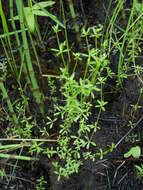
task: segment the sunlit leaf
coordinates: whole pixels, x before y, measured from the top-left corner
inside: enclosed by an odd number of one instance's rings
[[[52,14],[45,10],[33,10],[33,14],[37,15],[38,16],[44,16],[49,17],[55,22],[62,27],[65,28],[63,24],[58,20],[56,16]]]
[[[33,32],[34,34],[35,28],[35,20],[33,12],[31,8],[29,7],[24,7],[24,9],[23,9],[26,22],[27,26],[32,34]]]
[[[36,3],[36,4],[31,7],[36,10],[41,9],[54,5],[56,3],[53,1],[44,1],[46,2],[42,2]]]
[[[136,158],[140,157],[141,153],[141,148],[138,146],[134,147],[133,147],[126,153],[124,155],[125,158],[129,158],[130,156],[134,156],[132,157]]]
[[[141,148],[138,146],[134,147],[132,147],[132,156],[135,158],[140,157],[141,153]]]
[[[124,154],[124,156],[125,158],[129,158],[132,154],[131,150],[130,150]]]

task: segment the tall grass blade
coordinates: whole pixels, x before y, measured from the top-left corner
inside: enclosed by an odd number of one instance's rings
[[[3,11],[2,4],[1,0],[0,1],[0,14],[3,27],[4,33],[5,35],[6,33],[6,39],[5,37],[6,41],[6,43],[5,47],[7,45],[8,50],[9,48],[9,57],[10,57],[12,61],[10,61],[10,65],[11,63],[10,67],[12,68],[13,75],[17,77],[18,75],[17,69],[15,61],[12,50],[11,40],[10,39],[8,27],[6,19]]]
[[[33,90],[33,94],[35,98],[36,102],[39,105],[40,111],[44,116],[44,109],[43,100],[43,96],[39,89],[39,88],[35,75],[31,59],[28,43],[26,34],[25,29],[24,22],[23,9],[23,5],[22,1],[16,0],[16,4],[19,17],[21,30],[22,30],[22,39],[24,47],[25,55],[26,60],[27,64],[28,71],[32,85]]]
[[[73,4],[72,0],[68,0],[69,7],[71,15],[72,18],[74,23],[74,27],[77,37],[77,41],[80,42],[81,40],[80,35],[80,31],[79,26],[76,19],[76,16]]]

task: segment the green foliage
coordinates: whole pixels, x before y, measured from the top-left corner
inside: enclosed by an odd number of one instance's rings
[[[34,14],[30,7],[24,7],[23,9],[26,22],[27,25],[31,33],[34,33],[35,31],[36,26],[35,28],[35,26],[36,22],[35,24],[35,19]]]
[[[28,72],[30,73],[29,77],[31,81],[32,87],[34,89],[30,89],[33,90],[33,95],[35,98],[36,103],[39,105],[40,111],[43,116],[44,116],[44,112],[43,99],[44,99],[43,95],[40,91],[39,86],[37,80],[35,76],[35,74],[31,58],[30,51],[29,49],[27,36],[25,30],[24,21],[24,17],[22,9],[23,9],[23,2],[21,1],[16,1],[16,4],[19,16],[20,25],[22,32],[22,39],[24,46],[24,52],[27,64],[27,74]]]
[[[142,179],[143,175],[143,165],[141,163],[141,166],[137,165],[135,165],[136,172],[139,179]]]
[[[6,176],[5,170],[4,169],[0,169],[0,179],[2,179],[3,180]]]
[[[60,116],[63,122],[58,126],[59,132],[57,141],[58,145],[55,151],[53,149],[43,152],[49,156],[54,154],[58,156],[61,162],[56,162],[58,161],[53,162],[56,172],[59,181],[61,177],[69,177],[73,173],[78,172],[79,167],[82,165],[83,161],[87,156],[93,160],[98,156],[102,159],[107,152],[100,149],[100,153],[96,154],[92,152],[89,152],[90,148],[96,148],[96,143],[92,139],[93,134],[97,131],[98,127],[98,118],[96,122],[90,124],[88,122],[91,115],[92,101],[95,97],[96,92],[101,94],[101,99],[97,99],[97,103],[96,107],[101,111],[105,111],[105,106],[107,103],[102,98],[102,88],[107,78],[101,77],[99,72],[95,78],[94,76],[94,80],[90,80],[87,78],[80,78],[78,82],[75,78],[75,74],[74,72],[70,75],[66,67],[61,70],[60,80],[62,85],[61,88],[61,92],[64,98],[64,105],[56,105],[56,112],[53,117]],[[52,119],[48,117],[48,123],[49,128],[54,128],[54,123],[56,119],[52,120]],[[108,67],[103,64],[101,65],[104,67],[100,70],[105,70],[103,69]],[[90,98],[90,101],[86,101],[86,98]],[[85,54],[87,58],[88,60],[88,55]],[[95,72],[91,72],[91,74]],[[100,59],[99,62],[100,65]]]
[[[49,13],[45,8],[51,6],[55,4],[55,2],[53,1],[43,1],[45,2],[40,2],[36,3],[33,5],[28,7],[24,7],[23,9],[25,20],[26,23],[31,33],[34,33],[36,29],[36,24],[37,24],[35,19],[35,15],[38,16],[44,16],[49,17],[62,27],[64,27],[62,23],[59,21],[58,20],[54,15]],[[14,18],[17,19],[17,16]]]
[[[99,120],[102,112],[105,112],[108,105],[104,92],[104,87],[107,83],[108,78],[114,78],[121,87],[124,79],[128,77],[128,72],[133,68],[133,73],[139,80],[141,84],[143,83],[142,76],[143,70],[142,66],[136,64],[136,58],[141,55],[142,39],[143,32],[142,27],[143,22],[142,17],[142,4],[135,0],[129,13],[129,17],[126,25],[121,28],[117,21],[121,11],[125,22],[126,16],[126,10],[124,10],[124,0],[118,0],[107,28],[106,26],[100,24],[88,27],[84,26],[80,29],[76,20],[76,15],[72,1],[68,1],[70,13],[74,23],[74,27],[80,48],[75,47],[73,42],[70,46],[68,40],[67,23],[64,12],[64,7],[62,1],[60,1],[64,25],[58,20],[56,16],[48,12],[45,8],[54,6],[55,1],[45,1],[39,2],[28,0],[28,5],[24,7],[23,1],[16,0],[17,16],[14,17],[13,7],[14,1],[10,0],[10,10],[12,30],[9,32],[7,21],[0,0],[0,12],[3,28],[3,33],[0,37],[1,43],[8,61],[2,64],[2,73],[0,79],[0,88],[3,98],[7,103],[8,110],[11,115],[7,116],[10,122],[6,132],[8,136],[22,139],[24,144],[1,145],[0,150],[4,150],[0,155],[1,158],[22,160],[29,161],[36,160],[34,154],[37,158],[43,155],[49,160],[52,161],[59,181],[63,177],[68,178],[71,174],[76,173],[86,160],[91,159],[94,163],[97,158],[103,159],[106,154],[110,153],[114,150],[115,146],[113,142],[104,149],[98,146],[94,137],[96,132],[101,128]],[[48,83],[43,80],[42,65],[40,57],[37,52],[36,46],[32,35],[36,35],[36,43],[42,42],[42,31],[39,31],[37,20],[38,16],[50,17],[57,25],[52,27],[51,33],[55,37],[58,43],[48,49],[55,56],[58,70],[56,75],[50,74],[45,74],[48,79]],[[6,80],[8,75],[15,78],[17,89],[18,97],[15,97],[15,103],[11,102],[8,92]],[[37,113],[30,112],[29,103],[31,96],[28,97],[29,88],[39,108],[43,116],[38,125],[39,117]],[[130,127],[134,127],[134,121],[136,113],[141,107],[139,103],[142,97],[143,91],[141,87],[138,101],[132,106],[132,118],[129,122]],[[141,155],[141,146],[131,147],[131,149],[123,155],[126,158],[132,157],[138,159]],[[112,53],[119,54],[118,59],[114,64],[118,64],[118,71],[117,76],[112,71],[110,67],[110,58]],[[36,190],[44,190],[46,183],[42,175],[37,181]],[[13,54],[11,38],[13,35],[16,40],[16,46],[18,46],[18,58]],[[18,148],[22,149],[26,147],[26,155],[9,154],[7,151],[17,150]],[[137,175],[143,176],[143,166],[136,166]],[[91,122],[92,110],[96,112],[96,118]],[[15,22],[20,22],[20,30],[17,31]],[[0,170],[1,179],[5,177],[4,171]],[[44,144],[46,140],[55,143]],[[45,111],[45,105],[49,106],[46,113]],[[30,143],[25,143],[25,139],[32,142]],[[49,104],[44,103],[46,98]],[[39,70],[35,69],[38,64]],[[34,53],[34,59],[32,53],[32,49]],[[36,67],[34,64],[36,57]],[[28,156],[30,152],[32,157]],[[46,93],[49,89],[50,93]],[[38,139],[37,141],[32,139]]]
[[[47,182],[45,181],[43,176],[41,176],[38,180],[37,178],[36,190],[45,190],[45,186]]]
[[[35,141],[34,141],[30,148],[30,150],[29,150],[32,155],[33,155],[35,151],[38,155],[39,154],[41,153],[43,149],[42,150],[41,145],[44,143],[42,142],[38,143]]]
[[[125,158],[129,158],[131,156],[134,158],[139,158],[141,155],[141,150],[140,146],[135,146],[137,147],[131,147],[129,151],[126,153],[124,155]]]
[[[0,154],[0,158],[9,159],[23,160],[28,161],[36,160],[36,158],[23,155],[9,154],[7,153],[13,150],[16,150],[23,147],[26,147],[31,146],[27,143],[18,143],[20,144],[16,144],[2,145],[1,143],[0,148],[1,153]]]
[[[138,0],[134,0],[133,3],[135,8],[138,13],[142,14],[143,8],[143,3],[139,3]]]

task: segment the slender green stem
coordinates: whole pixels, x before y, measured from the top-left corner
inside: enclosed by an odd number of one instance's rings
[[[80,35],[80,31],[79,33],[80,29],[76,19],[76,16],[73,4],[72,0],[67,0],[68,2],[71,15],[72,18],[74,23],[74,27],[77,37],[77,41],[80,42],[81,40]]]
[[[67,48],[68,50],[69,48],[68,36],[66,24],[65,12],[64,11],[63,0],[60,0],[60,2],[62,10],[62,14],[65,28],[65,36]],[[69,64],[71,62],[70,51],[68,51],[68,56]]]
[[[27,66],[28,70],[32,85],[33,90],[33,94],[38,105],[39,105],[40,111],[44,116],[44,109],[43,100],[43,96],[39,89],[39,87],[37,81],[35,77],[35,75],[31,59],[28,43],[26,34],[25,29],[24,22],[23,9],[23,5],[22,1],[16,0],[16,3],[19,16],[21,29],[22,31],[22,38],[24,47],[26,62],[27,62]]]
[[[11,102],[8,95],[3,83],[3,81],[0,77],[0,89],[2,93],[3,97],[3,99],[7,102],[8,108],[13,120],[13,123],[16,125],[14,126],[19,126],[19,123],[17,117],[15,113]]]
[[[4,153],[0,153],[0,158],[12,159],[21,160],[28,161],[35,160],[39,160],[37,158],[25,156],[20,155],[8,154]]]
[[[122,85],[122,81],[120,73],[121,74],[122,65],[124,60],[123,54],[124,56],[123,52],[126,40],[127,40],[128,29],[130,28],[131,23],[134,11],[134,10],[132,7],[128,22],[124,36],[122,43],[121,50],[119,58],[118,71],[118,80],[120,85]]]
[[[5,35],[6,33],[5,43],[6,41],[5,47],[7,46],[6,50],[7,49],[9,50],[8,52],[9,56],[11,59],[12,60],[8,63],[10,63],[10,67],[12,70],[13,74],[17,79],[18,73],[16,65],[15,60],[12,49],[11,39],[10,39],[8,27],[4,12],[2,7],[2,3],[1,0],[0,1],[0,14],[3,27],[4,33]]]

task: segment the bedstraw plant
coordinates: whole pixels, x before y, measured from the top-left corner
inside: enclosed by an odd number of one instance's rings
[[[86,160],[90,159],[95,162],[97,158],[103,159],[105,155],[114,150],[115,146],[113,142],[105,148],[100,147],[96,141],[96,132],[101,129],[100,119],[102,112],[106,111],[106,107],[109,103],[105,99],[104,89],[108,79],[111,78],[117,80],[118,86],[122,87],[124,78],[127,78],[129,70],[133,67],[135,77],[142,83],[142,66],[136,66],[136,58],[141,54],[143,13],[140,11],[139,6],[143,7],[138,1],[134,0],[130,11],[128,17],[124,8],[124,0],[117,0],[110,21],[108,16],[111,6],[111,0],[108,8],[105,23],[87,27],[85,24],[81,30],[76,19],[76,12],[72,0],[66,2],[73,20],[76,39],[79,47],[75,47],[77,43],[70,44],[68,36],[66,16],[64,8],[64,2],[59,0],[63,21],[61,21],[53,14],[49,12],[50,7],[54,7],[57,1],[41,1],[29,0],[25,1],[19,0],[8,0],[10,16],[9,22],[4,13],[3,8],[2,1],[0,0],[0,14],[3,31],[0,35],[0,40],[7,62],[2,64],[0,80],[0,89],[3,99],[7,104],[7,108],[11,122],[7,128],[5,142],[10,140],[21,142],[16,144],[0,145],[1,152],[0,157],[8,159],[12,158],[17,160],[36,161],[40,159],[41,155],[53,164],[59,181],[63,177],[67,178],[74,173],[77,173]],[[55,46],[47,48],[57,61],[52,63],[57,65],[57,71],[55,75],[43,72],[39,51],[43,54],[48,50],[43,42],[43,34],[38,24],[38,17],[48,17],[56,24],[50,28],[56,42]],[[12,78],[13,83],[17,89],[17,95],[14,102],[10,100],[7,81]],[[117,72],[116,74],[111,70],[110,59],[112,51],[119,54],[117,63]],[[133,105],[132,111],[133,113],[131,122],[133,124],[137,111],[140,107],[139,103],[142,97],[142,87],[137,103]],[[37,181],[36,189],[45,189],[45,181],[43,175]],[[39,113],[35,110],[31,109],[30,97],[33,96]],[[125,25],[122,29],[117,22],[120,12]],[[19,155],[8,153],[8,151],[17,150],[21,148]],[[142,168],[136,167],[140,175],[142,175]],[[3,170],[0,170],[0,176],[5,177]],[[16,55],[14,49],[15,45],[17,48]],[[47,66],[45,61],[45,72]],[[26,153],[23,157],[22,152]],[[13,9],[16,9],[16,14]],[[39,121],[39,114],[41,120]]]

